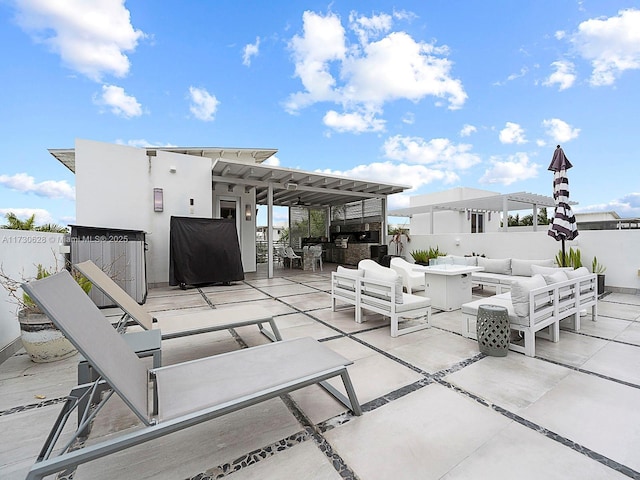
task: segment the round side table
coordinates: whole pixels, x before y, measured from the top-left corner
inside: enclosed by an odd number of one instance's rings
[[[480,352],[492,356],[506,356],[508,351],[510,332],[510,326],[507,308],[495,305],[481,305],[478,310],[477,321],[477,335]]]

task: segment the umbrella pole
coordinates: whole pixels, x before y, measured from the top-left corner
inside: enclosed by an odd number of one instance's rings
[[[565,246],[565,241],[563,237],[562,239],[562,267],[566,267],[568,265],[566,265]]]

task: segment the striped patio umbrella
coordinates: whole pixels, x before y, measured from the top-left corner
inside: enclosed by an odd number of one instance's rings
[[[562,241],[562,262],[564,267],[565,259],[565,241],[574,239],[578,236],[578,232],[575,217],[569,204],[569,184],[566,171],[573,166],[566,157],[562,149],[559,144],[554,152],[552,161],[547,170],[554,171],[553,195],[555,202],[555,207],[553,220],[549,227],[548,234],[558,241]]]

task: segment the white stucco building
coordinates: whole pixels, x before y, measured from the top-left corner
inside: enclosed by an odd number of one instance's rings
[[[74,149],[49,149],[50,153],[76,174],[76,225],[82,226],[144,231],[148,247],[146,258],[148,284],[165,284],[169,278],[169,232],[171,216],[191,216],[203,218],[235,218],[244,272],[256,272],[256,205],[267,205],[267,231],[273,231],[273,206],[293,207],[303,205],[326,211],[329,219],[331,207],[375,199],[381,202],[380,221],[386,232],[386,196],[406,190],[409,186],[374,182],[266,165],[264,161],[276,153],[277,149],[223,148],[148,147],[142,148],[78,139]],[[269,238],[268,256],[273,256],[273,238]],[[331,220],[327,220],[327,237]],[[269,260],[270,276],[273,267]]]

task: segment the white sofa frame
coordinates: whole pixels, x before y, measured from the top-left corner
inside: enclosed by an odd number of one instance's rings
[[[391,337],[395,337],[430,327],[431,309],[430,298],[411,294],[403,293],[403,303],[395,303],[395,283],[391,282],[357,276],[353,274],[344,274],[332,272],[332,287],[331,294],[333,311],[337,310],[337,303],[340,302],[355,306],[355,320],[358,324],[363,322],[363,309],[378,313],[390,318]],[[399,329],[399,322],[404,319],[419,319],[426,318],[425,323]]]
[[[529,291],[529,317],[517,317],[523,324],[513,322],[515,315],[511,300],[511,294],[507,293],[490,297],[465,304],[462,308],[463,318],[463,335],[469,338],[477,339],[476,332],[472,331],[471,326],[477,319],[477,313],[480,305],[491,304],[508,307],[511,329],[522,332],[524,339],[524,347],[510,342],[509,349],[535,357],[535,340],[536,334],[553,342],[559,342],[559,324],[561,320],[572,317],[574,330],[580,331],[580,313],[588,307],[592,308],[592,320],[597,322],[597,275],[591,274],[580,277],[552,284]],[[541,332],[545,328],[549,329],[547,333]]]

